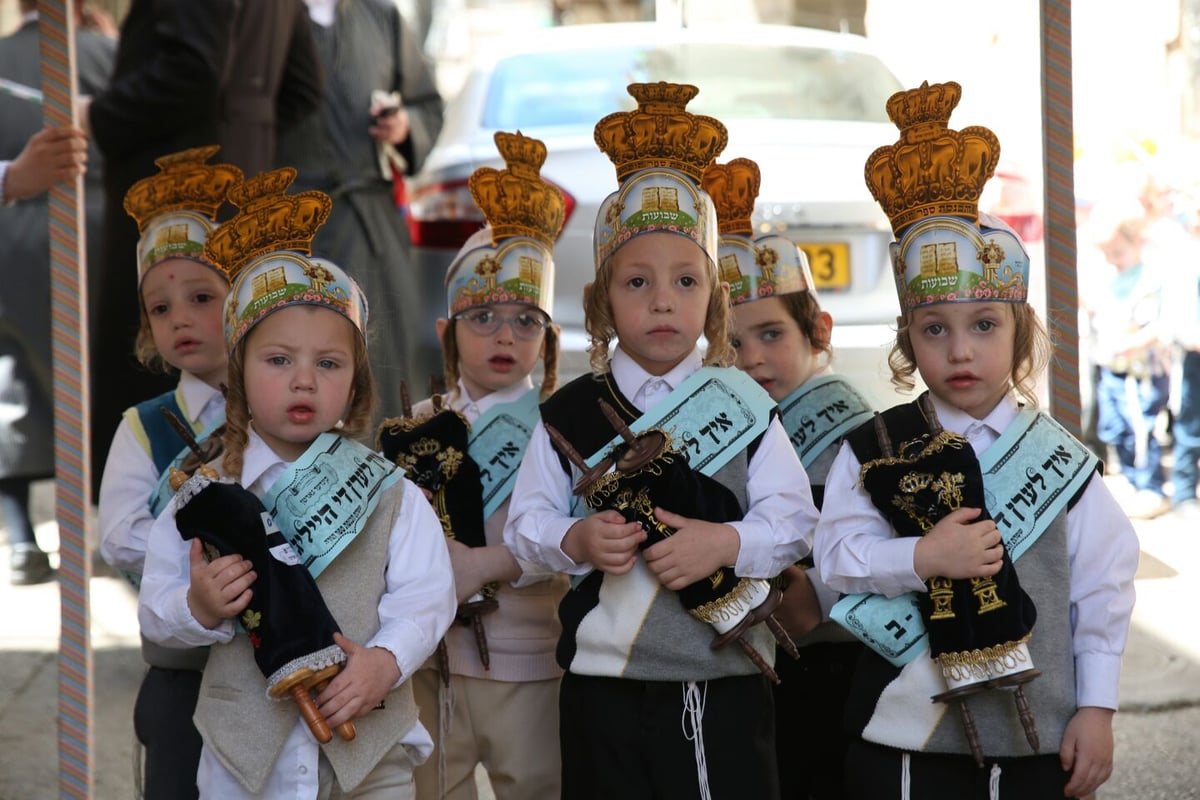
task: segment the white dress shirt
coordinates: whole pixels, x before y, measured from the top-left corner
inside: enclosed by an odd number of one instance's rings
[[[771,422],[749,464],[746,490],[748,509],[742,520],[729,523],[738,533],[741,542],[734,570],[739,577],[771,578],[809,553],[817,516],[807,475],[777,418]],[[561,550],[562,540],[578,518],[572,515],[572,485],[541,421],[534,430],[516,479],[504,539],[528,573],[538,572],[538,566],[573,575],[585,575],[594,568],[589,563],[576,563]],[[662,377],[651,375],[639,366],[618,345],[609,366],[616,387],[644,413],[701,367],[702,361],[698,348]]]
[[[1067,517],[1067,541],[1070,575],[1070,594],[1078,705],[1116,709],[1120,660],[1125,644],[1134,601],[1134,579],[1140,551],[1135,530],[1102,480],[1093,478]],[[814,556],[822,581],[842,593],[870,592],[893,597],[908,591],[927,592],[927,587],[914,569],[916,537],[896,537],[890,523],[880,514],[859,482],[860,463],[847,442],[843,444],[826,481],[826,499],[815,537]],[[977,455],[989,448],[1016,418],[1020,408],[1010,394],[980,421],[931,397],[943,428],[967,437]]]
[[[446,396],[448,406],[452,409],[461,413],[472,425],[483,415],[496,405],[514,402],[518,400],[535,387],[532,379],[527,375],[523,380],[519,381],[508,387],[491,392],[476,400],[472,399],[464,383],[460,378],[457,385],[458,391]]]
[[[380,629],[364,647],[383,647],[394,655],[401,676],[396,686],[409,679],[431,653],[453,620],[457,605],[448,553],[437,517],[416,486],[403,478],[404,500],[390,539],[385,592],[378,605]],[[235,633],[233,620],[226,620],[212,630],[203,627],[191,614],[186,601],[190,580],[188,543],[182,539],[175,525],[174,501],[152,526],[139,599],[138,614],[144,636],[167,646],[191,647],[229,642]],[[299,718],[260,796],[275,798],[313,798],[317,797],[319,746],[305,723]],[[251,491],[261,498],[289,466],[251,429],[241,480]],[[205,746],[198,775],[203,795],[224,798],[251,797]],[[433,741],[419,721],[401,739],[420,764],[432,753]]]
[[[100,554],[107,563],[115,568],[138,574],[142,573],[149,533],[154,520],[148,504],[161,476],[153,461],[148,444],[139,439],[127,419],[122,418],[111,444],[101,482],[99,497],[99,514]],[[194,429],[208,427],[224,411],[224,398],[218,389],[209,385],[191,373],[185,371],[180,374],[178,389],[185,420]]]

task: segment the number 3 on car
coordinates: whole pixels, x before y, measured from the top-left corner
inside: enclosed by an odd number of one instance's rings
[[[806,255],[818,290],[824,289],[839,290],[848,288],[850,284],[850,271],[849,246],[844,243],[807,243],[799,242],[798,245]]]

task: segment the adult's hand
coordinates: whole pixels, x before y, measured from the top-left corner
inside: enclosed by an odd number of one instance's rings
[[[5,174],[3,197],[7,200],[24,200],[45,192],[56,182],[72,180],[85,172],[87,160],[87,138],[83,131],[73,127],[44,128],[29,139],[21,153],[9,165]]]

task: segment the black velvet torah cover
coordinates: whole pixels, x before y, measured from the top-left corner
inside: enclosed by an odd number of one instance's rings
[[[282,560],[273,554],[279,548],[290,548],[281,532],[267,529],[268,513],[259,498],[236,482],[210,481],[176,511],[176,525],[183,540],[198,538],[221,556],[237,554],[251,561],[257,576],[252,586],[252,599],[239,618],[251,641],[256,662],[270,688],[297,670],[306,667],[316,671],[345,661],[345,654],[334,642],[333,635],[341,630],[330,612],[314,579],[305,566],[293,560]],[[189,482],[206,480],[194,476]]]
[[[863,467],[860,478],[873,503],[900,536],[922,536],[951,511],[963,507],[983,509],[975,521],[992,519],[987,509],[981,468],[974,450],[965,438],[946,430],[934,435],[918,400],[881,413],[893,451],[891,458],[884,455],[872,420],[864,424],[846,437]],[[918,604],[929,635],[931,655],[941,663],[981,663],[1028,639],[1036,620],[1036,606],[1020,586],[1008,549],[1004,548],[1001,570],[992,578],[972,579],[931,578],[925,582],[929,591],[917,594]]]
[[[386,420],[380,425],[377,446],[383,456],[399,467],[412,482],[433,494],[432,503],[446,535],[470,547],[486,546],[483,510],[483,490],[480,468],[468,452],[470,425],[460,413],[447,409],[426,418],[398,418]]]

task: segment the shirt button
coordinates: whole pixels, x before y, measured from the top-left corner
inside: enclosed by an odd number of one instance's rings
[[[302,765],[303,766],[300,766],[298,770],[299,774],[304,775],[308,774],[307,773],[307,767]]]

